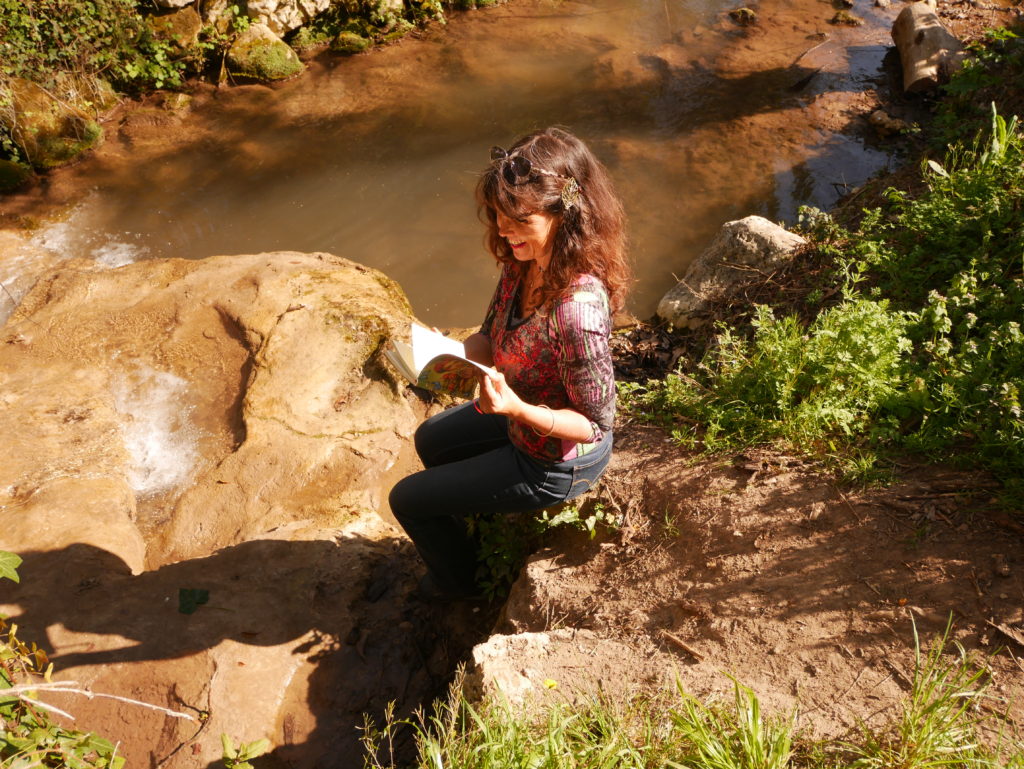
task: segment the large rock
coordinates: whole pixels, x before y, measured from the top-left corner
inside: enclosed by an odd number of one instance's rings
[[[98,123],[86,112],[65,100],[59,99],[38,84],[19,78],[12,78],[7,81],[6,90],[11,103],[11,111],[0,110],[0,120],[8,130],[28,161],[36,168],[45,169],[56,167],[67,163],[102,140],[103,132]]]
[[[265,24],[254,23],[238,36],[228,51],[227,60],[229,71],[235,76],[269,82],[286,79],[295,75],[303,70],[303,66],[296,53]]]
[[[948,81],[950,74],[961,66],[965,55],[964,48],[958,39],[944,27],[937,14],[934,0],[920,0],[909,5],[901,11],[893,25],[891,34],[901,59],[905,92],[917,92],[934,89],[941,83]]]
[[[407,329],[410,308],[401,290],[381,273],[331,255],[284,252],[200,260],[154,260],[103,271],[80,259],[49,273],[30,290],[0,332],[0,427],[7,447],[0,468],[0,548],[23,555],[22,584],[0,583],[0,614],[15,616],[24,636],[52,651],[59,678],[182,711],[208,713],[207,727],[107,700],[69,699],[60,703],[75,712],[77,725],[121,742],[120,753],[137,766],[195,767],[218,761],[221,731],[247,741],[268,736],[276,747],[307,745],[297,765],[317,765],[308,754],[339,738],[326,725],[342,710],[358,719],[372,683],[398,675],[379,695],[397,699],[410,683],[398,656],[415,652],[380,634],[378,657],[337,640],[358,637],[367,620],[355,610],[376,562],[400,541],[398,532],[375,512],[386,508],[386,491],[412,453],[409,440],[418,418],[394,378],[380,362],[380,349],[392,334]],[[379,626],[402,633],[401,601],[381,602]],[[408,551],[386,573],[393,580],[416,565]],[[348,704],[324,709],[317,685]],[[343,682],[359,680],[364,689],[349,693]]]
[[[282,35],[307,23],[330,6],[330,0],[248,0],[248,13],[250,17],[265,25],[278,35]]]
[[[731,287],[749,277],[751,270],[770,271],[785,263],[796,248],[806,243],[805,239],[759,216],[750,216],[743,219],[725,223],[708,248],[690,265],[681,281],[662,298],[658,306],[657,315],[677,327],[698,327],[705,322],[701,315],[712,302],[725,296]]]

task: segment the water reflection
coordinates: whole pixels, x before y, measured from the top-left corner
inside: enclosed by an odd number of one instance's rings
[[[855,91],[876,74],[885,46],[861,44],[849,57],[844,36],[883,40],[889,25],[880,16],[855,33],[827,25],[832,8],[816,0],[767,0],[759,6],[760,26],[743,30],[728,21],[726,0],[608,0],[592,3],[519,0],[510,5],[461,16],[392,47],[344,60],[324,58],[304,77],[278,88],[248,87],[199,94],[192,115],[180,118],[133,116],[120,134],[133,147],[123,160],[98,161],[87,172],[100,189],[79,204],[63,249],[80,256],[112,244],[130,242],[140,255],[190,257],[275,250],[328,251],[380,268],[403,284],[419,317],[439,325],[471,325],[479,321],[493,284],[495,267],[484,252],[472,196],[476,174],[487,161],[486,150],[542,125],[563,124],[587,140],[610,167],[628,208],[638,283],[630,308],[641,318],[651,314],[659,298],[725,220],[755,213],[792,221],[800,203],[828,207],[840,194],[832,182],[856,185],[887,162],[884,153],[866,149],[859,141],[822,134],[807,109],[811,99],[825,91]],[[799,58],[826,36],[825,64]],[[797,94],[792,87],[808,77],[809,87]]]

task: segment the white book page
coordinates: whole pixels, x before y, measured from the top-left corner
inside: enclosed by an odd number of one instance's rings
[[[466,353],[463,343],[440,334],[418,324],[414,322],[411,327],[412,366],[417,374],[433,359],[438,356],[444,354],[454,355],[466,359]]]

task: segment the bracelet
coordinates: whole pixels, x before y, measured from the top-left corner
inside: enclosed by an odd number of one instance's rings
[[[551,425],[546,433],[542,433],[537,430],[536,427],[532,427],[533,430],[538,436],[546,438],[551,436],[555,427],[555,417],[551,408],[544,404],[539,404],[539,407],[547,410],[551,418]]]

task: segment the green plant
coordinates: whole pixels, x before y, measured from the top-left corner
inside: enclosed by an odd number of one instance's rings
[[[985,697],[988,676],[984,668],[976,664],[959,644],[955,644],[955,659],[948,663],[945,658],[951,626],[951,622],[941,637],[934,642],[927,653],[922,654],[917,629],[914,625],[915,662],[910,695],[904,702],[898,720],[879,731],[862,725],[860,742],[845,746],[856,769],[931,769],[935,767],[979,767],[996,765],[991,755],[980,747],[977,729],[982,720],[976,705]]]
[[[231,737],[226,734],[221,734],[222,754],[222,762],[226,769],[253,769],[250,761],[266,753],[270,746],[269,740],[262,739],[249,743],[241,743],[236,747]]]
[[[135,0],[91,0],[87,2],[72,0],[0,0],[0,74],[7,77],[24,77],[48,86],[54,86],[59,72],[105,77],[125,87],[159,87],[180,85],[184,65],[175,58],[172,42],[158,39],[139,12]]]
[[[805,329],[794,315],[777,318],[768,306],[756,307],[751,340],[727,327],[720,328],[717,344],[691,373],[678,372],[642,386],[627,384],[619,389],[628,412],[633,416],[678,425],[674,437],[682,444],[701,442],[706,450],[720,450],[781,438],[806,447],[864,432],[871,416],[900,390],[900,363],[908,348],[905,314],[891,311],[885,301],[857,300],[827,310]]]
[[[635,418],[665,424],[679,444],[714,451],[779,440],[834,462],[851,478],[868,483],[885,476],[884,459],[889,452],[909,450],[936,457],[980,459],[1005,482],[1007,503],[1024,507],[1024,336],[1021,309],[1024,304],[1024,142],[1017,119],[1001,117],[994,104],[989,107],[988,128],[969,145],[952,147],[942,162],[930,159],[921,166],[926,189],[915,195],[893,189],[886,191],[883,205],[867,212],[856,231],[846,231],[818,212],[803,211],[805,227],[833,259],[839,304],[811,305],[818,315],[806,323],[794,315],[777,316],[769,307],[757,307],[749,327],[720,327],[715,344],[698,364],[644,384],[626,383],[619,388],[625,411]]]
[[[480,554],[476,580],[486,595],[492,598],[506,594],[530,553],[535,550],[540,539],[545,533],[559,526],[568,526],[588,533],[590,537],[595,537],[599,523],[615,527],[617,523],[600,502],[593,502],[585,512],[575,504],[565,504],[542,510],[534,515],[518,514],[490,516],[476,515],[467,517],[467,526],[470,534],[477,538]]]
[[[679,761],[667,760],[665,766],[681,769],[787,769],[791,757],[796,711],[780,723],[769,723],[762,717],[759,700],[753,691],[733,679],[734,709],[729,709],[705,705],[683,691],[678,683],[683,709],[670,713],[673,726],[683,741],[684,751]]]

